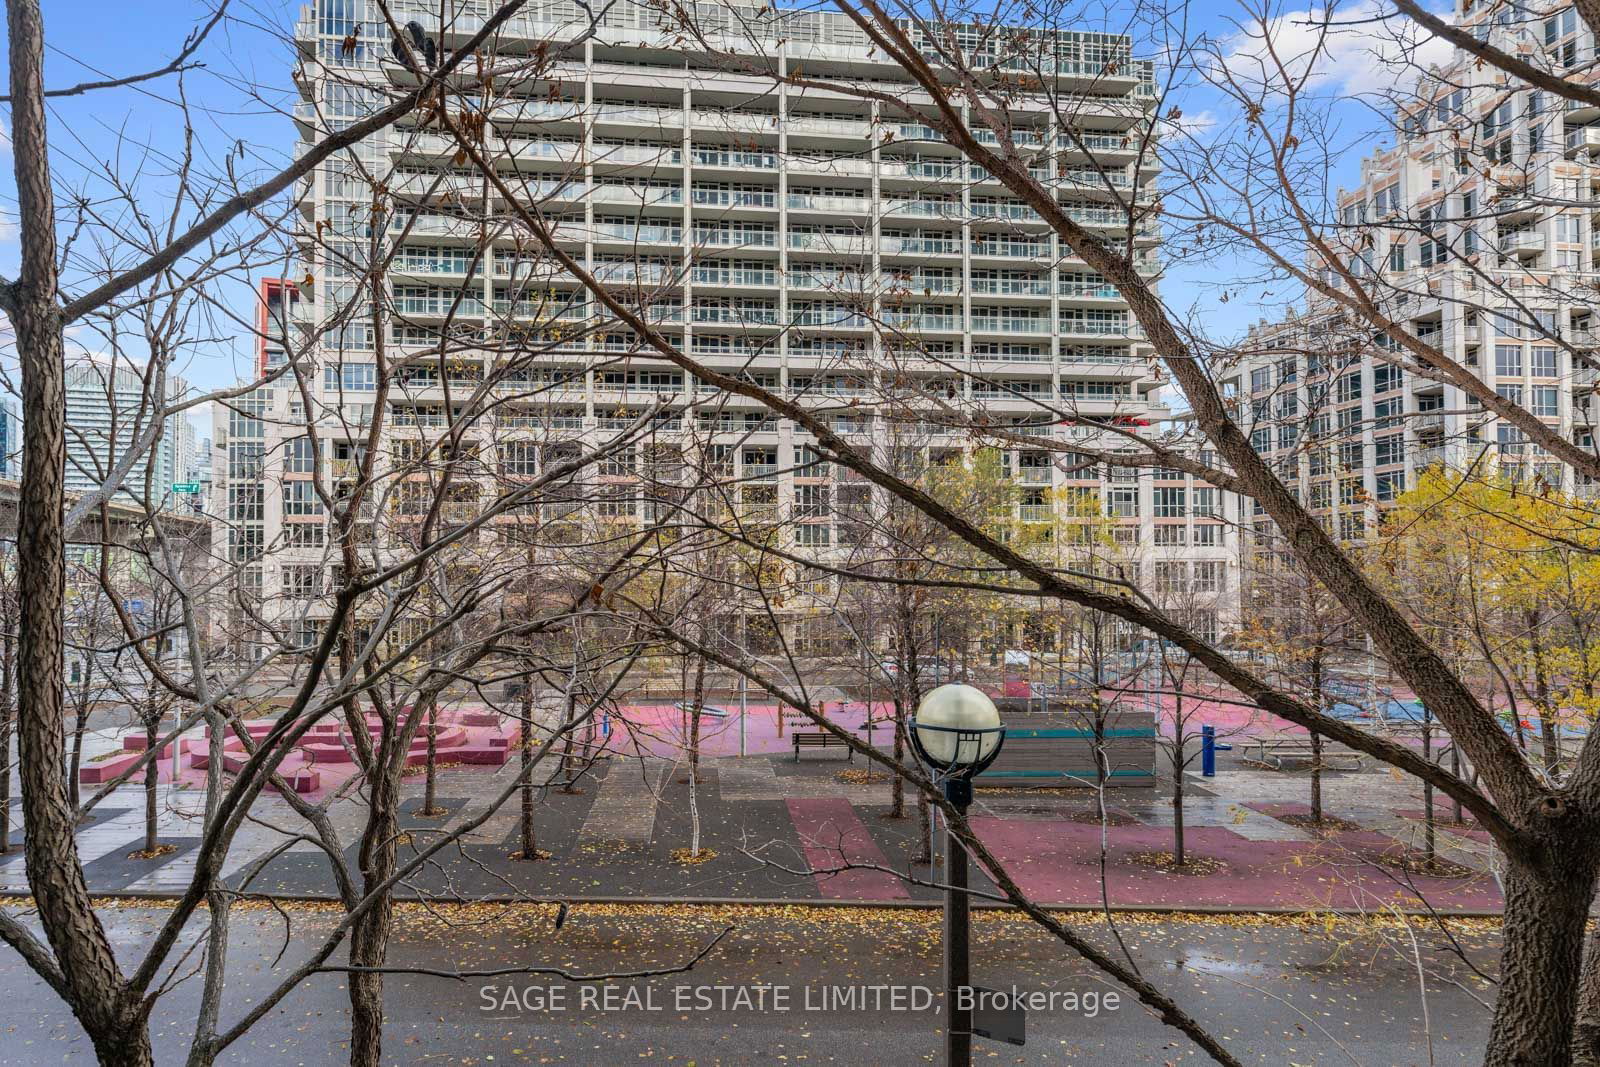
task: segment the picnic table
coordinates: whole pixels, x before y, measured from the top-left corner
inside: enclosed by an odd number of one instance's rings
[[[1283,770],[1286,761],[1311,761],[1315,755],[1311,738],[1305,735],[1267,735],[1247,738],[1243,743],[1246,759],[1277,770]],[[1323,738],[1321,744],[1323,761],[1340,760],[1350,763],[1349,770],[1359,770],[1363,764],[1361,755]]]

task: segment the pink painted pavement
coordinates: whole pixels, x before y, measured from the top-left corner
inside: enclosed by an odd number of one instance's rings
[[[808,864],[814,870],[836,867],[845,862],[870,863],[893,869],[846,798],[793,798],[786,801],[791,820],[802,844]],[[909,894],[899,879],[883,871],[854,870],[814,876],[819,892],[829,899],[876,900],[909,899]]]
[[[1112,827],[1108,835],[1108,888],[1112,906],[1344,909],[1372,910],[1387,902],[1406,907],[1419,906],[1418,892],[1438,910],[1471,909],[1498,910],[1503,902],[1493,878],[1485,872],[1461,879],[1406,874],[1376,864],[1377,857],[1400,849],[1394,839],[1370,830],[1335,833],[1317,842],[1250,841],[1224,827],[1193,827],[1185,835],[1190,854],[1222,861],[1225,869],[1206,875],[1172,874],[1131,860],[1138,853],[1171,851],[1172,832],[1166,828],[1138,825]],[[1067,820],[975,818],[972,826],[1026,891],[1041,902],[1091,907],[1100,904],[1099,826]]]

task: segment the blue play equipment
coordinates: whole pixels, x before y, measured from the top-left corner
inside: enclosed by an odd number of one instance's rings
[[[1215,754],[1218,750],[1225,751],[1232,751],[1231,744],[1216,742],[1215,726],[1205,725],[1202,729],[1201,743],[1202,775],[1206,777],[1214,777],[1216,769],[1215,762]]]

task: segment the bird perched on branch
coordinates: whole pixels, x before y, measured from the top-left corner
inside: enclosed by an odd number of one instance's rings
[[[409,21],[404,28],[410,39],[412,56],[422,56],[428,70],[434,69],[437,63],[438,53],[436,43],[427,37],[421,24],[415,21]],[[415,73],[422,73],[415,68],[412,60],[408,59],[405,44],[398,34],[392,42],[392,51],[396,59]]]

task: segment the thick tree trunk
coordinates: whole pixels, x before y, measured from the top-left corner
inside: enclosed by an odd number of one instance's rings
[[[394,873],[397,832],[398,774],[391,773],[380,756],[379,771],[371,785],[371,808],[359,855],[365,896]],[[351,1006],[350,1067],[380,1067],[384,1017],[383,996],[383,975],[374,973],[351,973],[347,992]],[[355,921],[350,930],[349,961],[352,966],[379,967],[385,962],[393,911],[392,892],[384,891],[382,899]],[[382,754],[388,755],[388,742]]]
[[[1533,862],[1510,857],[1505,876],[1505,912],[1499,986],[1494,1017],[1484,1058],[1485,1067],[1563,1067],[1573,1061],[1581,968],[1588,911],[1594,897],[1596,857],[1593,847],[1572,847],[1570,840],[1558,847],[1547,847]]]
[[[14,643],[9,626],[11,615],[7,610],[2,617],[6,630],[0,637],[0,854],[9,853],[11,846],[11,756],[14,715],[13,687],[14,675]]]
[[[11,99],[11,134],[18,220],[21,228],[19,277],[9,293],[16,354],[21,368],[23,419],[29,424],[17,510],[18,692],[18,748],[26,831],[24,845],[28,878],[42,926],[67,984],[68,1000],[105,1063],[141,1064],[151,1063],[147,1020],[137,1005],[130,1005],[114,954],[95,913],[75,845],[75,817],[63,779],[64,468],[64,347],[59,302],[54,202],[50,176],[42,68],[44,37],[38,0],[8,0],[7,14]]]

